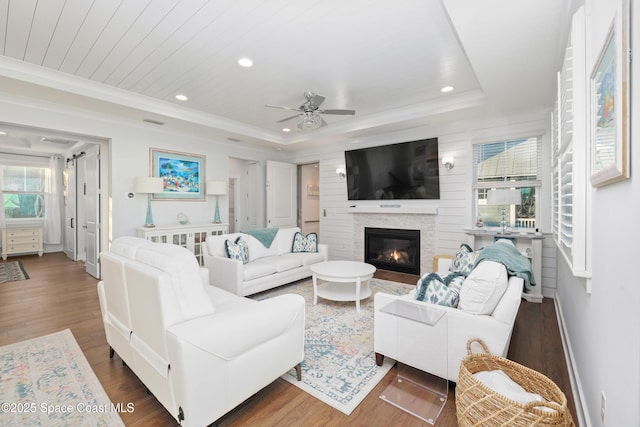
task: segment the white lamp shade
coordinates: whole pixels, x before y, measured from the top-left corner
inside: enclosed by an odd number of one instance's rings
[[[488,191],[487,204],[492,205],[521,205],[521,193],[519,189],[495,189]]]
[[[164,182],[163,178],[153,177],[135,177],[134,190],[137,193],[150,194],[163,192],[164,186]]]
[[[206,183],[206,194],[209,195],[222,195],[226,194],[226,190],[227,186],[226,182],[222,181],[211,181]]]

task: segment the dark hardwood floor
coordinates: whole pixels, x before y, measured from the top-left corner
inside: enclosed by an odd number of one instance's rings
[[[120,414],[126,426],[171,426],[178,425],[128,368],[122,365],[119,358],[110,359],[101,318],[95,279],[85,273],[83,263],[69,261],[63,253],[14,257],[8,260],[21,260],[31,279],[24,281],[0,284],[0,346],[69,328],[72,332],[97,376],[113,402],[134,404],[134,412]],[[350,416],[345,415],[279,378],[217,422],[220,427],[235,426],[423,426],[427,424],[383,401],[378,397],[394,377],[392,369]],[[553,303],[549,298],[541,304],[522,302],[513,333],[509,354],[509,358],[544,374],[553,380],[566,395],[575,421],[575,410]],[[446,407],[435,426],[457,426],[455,411],[455,387],[451,386]],[[417,283],[417,276],[379,271],[375,277],[413,284]],[[212,385],[212,399],[215,399],[215,385]]]

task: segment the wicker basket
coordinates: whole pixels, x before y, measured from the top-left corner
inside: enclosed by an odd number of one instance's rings
[[[538,426],[574,426],[564,393],[548,378],[540,373],[504,358],[490,354],[484,342],[478,339],[472,339],[467,342],[467,350],[468,354],[461,363],[455,394],[457,419],[460,427],[519,426],[525,427]],[[522,386],[529,392],[541,395],[547,401],[522,405],[499,394],[487,387],[474,377],[474,373],[493,370],[502,370],[514,381]],[[484,353],[472,353],[471,346],[474,341],[482,346]],[[538,408],[542,406],[553,409],[555,411],[546,411]]]

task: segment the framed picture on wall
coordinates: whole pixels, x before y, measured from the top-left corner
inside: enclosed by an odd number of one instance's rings
[[[628,26],[629,14],[628,1],[620,0],[618,8],[606,37],[590,78],[590,115],[591,155],[591,182],[594,187],[602,186],[625,179],[629,177],[629,131],[630,123],[629,88],[629,30]]]
[[[164,188],[162,193],[155,193],[151,196],[153,200],[194,200],[205,201],[204,185],[205,179],[205,156],[187,153],[163,150],[151,148],[150,153],[151,176],[163,178],[164,184]]]

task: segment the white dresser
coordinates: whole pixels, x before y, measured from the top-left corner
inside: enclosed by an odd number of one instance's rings
[[[2,228],[2,259],[6,260],[8,255],[24,254],[31,253],[38,253],[39,257],[43,255],[43,230],[41,226],[22,226],[18,227]]]
[[[208,235],[218,235],[227,234],[228,230],[228,224],[224,223],[216,224],[212,222],[207,224],[192,224],[180,225],[158,226],[151,228],[137,227],[137,236],[154,242],[169,243],[182,246],[193,252],[200,265],[203,265],[203,246]]]

